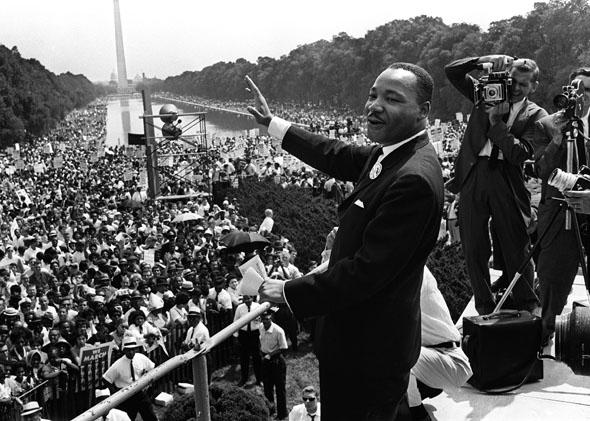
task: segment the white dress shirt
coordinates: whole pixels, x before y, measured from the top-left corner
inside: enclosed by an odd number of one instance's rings
[[[208,329],[200,320],[196,327],[192,327],[192,326],[188,329],[186,337],[183,343],[187,345],[194,345],[198,342],[200,345],[210,338]]]
[[[256,302],[251,302],[249,311],[245,303],[240,304],[236,309],[234,316],[234,322],[242,317],[248,313],[253,311],[260,307],[260,304]],[[251,331],[258,331],[260,323],[257,319],[250,322],[250,327]],[[240,330],[244,331],[248,331],[248,325],[244,325]],[[233,335],[237,337],[237,332]]]
[[[149,371],[154,369],[155,365],[149,358],[142,354],[136,353],[132,360],[126,357],[128,356],[123,356],[113,363],[109,369],[103,374],[103,378],[110,383],[115,385],[119,389],[127,386],[133,382],[133,377],[131,373],[131,361],[133,362],[133,367],[135,380],[139,379],[142,376]]]
[[[261,353],[267,354],[272,352],[278,349],[282,349],[286,350],[288,347],[284,331],[281,327],[277,325],[273,322],[271,322],[271,325],[267,331],[261,322],[259,329],[260,335]]]
[[[319,402],[317,404],[317,411],[313,414],[308,414],[305,404],[301,404],[294,406],[289,415],[289,421],[310,421],[313,419],[309,415],[314,415],[313,421],[321,421],[321,406]]]

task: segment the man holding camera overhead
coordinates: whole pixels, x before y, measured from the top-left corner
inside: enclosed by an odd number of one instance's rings
[[[551,198],[563,198],[561,191],[547,184],[548,178],[556,168],[567,170],[567,146],[563,131],[568,121],[565,110],[561,110],[556,113],[541,119],[538,123],[533,145],[537,172],[542,181],[542,194],[538,211],[538,229],[540,234],[548,230],[540,245],[540,251],[537,271],[540,284],[544,340],[548,340],[555,330],[555,316],[559,315],[565,306],[573,281],[578,271],[579,259],[578,247],[574,229],[565,229],[565,212],[561,211],[551,225],[551,219],[560,206],[560,201]],[[579,135],[574,143],[573,170],[574,174],[583,165],[589,165],[588,145],[583,139],[589,135],[590,89],[590,68],[579,68],[570,75],[570,81],[577,80],[583,82],[585,88],[584,103],[582,113],[582,127]],[[578,213],[585,213],[584,201],[579,198],[568,199],[570,206]],[[582,236],[583,243],[585,250],[590,250],[587,236]],[[573,191],[570,195],[576,195]]]
[[[469,276],[474,294],[476,308],[479,314],[488,314],[494,310],[495,302],[491,289],[488,263],[491,252],[489,228],[490,217],[499,242],[505,278],[511,279],[526,257],[530,244],[526,229],[530,219],[530,194],[524,185],[523,162],[533,156],[532,144],[536,121],[547,115],[546,111],[527,99],[538,87],[539,69],[534,61],[529,59],[516,59],[503,55],[491,55],[481,57],[460,59],[444,67],[447,77],[454,87],[474,104],[455,165],[453,178],[447,184],[448,191],[461,195],[458,216],[458,223]],[[517,309],[533,310],[537,302],[532,290],[533,274],[532,263],[529,265],[512,291]],[[493,73],[498,79],[487,85],[469,74],[483,68],[489,68]]]

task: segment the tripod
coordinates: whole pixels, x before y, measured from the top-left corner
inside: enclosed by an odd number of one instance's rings
[[[560,212],[566,212],[565,229],[568,230],[574,229],[576,240],[579,262],[582,269],[587,295],[590,303],[590,281],[588,275],[589,271],[589,267],[586,261],[578,219],[572,208],[568,206],[564,198],[551,198],[551,199],[560,201],[560,207],[556,209],[551,218],[549,223],[545,229],[541,234],[527,256],[517,270],[510,283],[494,310],[493,313],[499,312],[516,284],[521,277],[528,264],[544,238],[555,222]],[[574,157],[577,150],[575,142],[579,132],[577,119],[571,118],[568,122],[564,130],[566,144],[567,148],[566,163],[567,172],[571,173],[574,172]],[[540,305],[539,299],[533,291],[537,301]]]

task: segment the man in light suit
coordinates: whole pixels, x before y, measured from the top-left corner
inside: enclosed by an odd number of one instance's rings
[[[328,268],[324,273],[310,274],[285,282],[266,279],[259,291],[261,299],[277,303],[286,302],[298,319],[319,316],[315,338],[315,350],[319,360],[323,420],[404,420],[410,416],[405,394],[410,371],[420,353],[420,290],[425,262],[436,241],[442,216],[443,194],[442,172],[434,149],[429,141],[426,129],[433,87],[432,78],[424,69],[409,63],[395,63],[381,73],[372,86],[365,106],[369,138],[382,146],[357,146],[310,133],[272,115],[262,94],[248,77],[249,89],[254,92],[257,106],[247,108],[261,125],[269,126],[269,134],[282,139],[282,148],[310,165],[336,179],[358,182],[353,192],[338,208],[339,228],[334,241]]]
[[[492,71],[509,71],[512,81],[508,99],[497,106],[477,105],[473,107],[455,164],[454,177],[447,185],[448,190],[455,194],[460,193],[458,218],[461,240],[478,314],[489,314],[495,309],[495,301],[491,289],[488,263],[491,253],[489,226],[490,220],[499,243],[493,245],[499,248],[505,278],[511,280],[526,256],[530,246],[527,227],[531,217],[530,204],[530,194],[524,184],[523,163],[534,155],[532,145],[536,121],[547,115],[546,111],[526,98],[537,89],[539,70],[535,62],[529,59],[517,59],[502,54],[457,60],[445,67],[447,78],[460,93],[473,102],[475,79],[469,73],[478,69],[485,63],[492,63]],[[517,309],[532,310],[536,307],[536,298],[532,290],[533,280],[533,268],[530,262],[512,292]]]

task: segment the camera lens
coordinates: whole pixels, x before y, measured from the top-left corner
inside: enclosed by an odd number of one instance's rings
[[[557,107],[559,109],[563,109],[567,107],[568,103],[568,99],[565,95],[561,94],[554,96],[553,102],[556,108]]]

